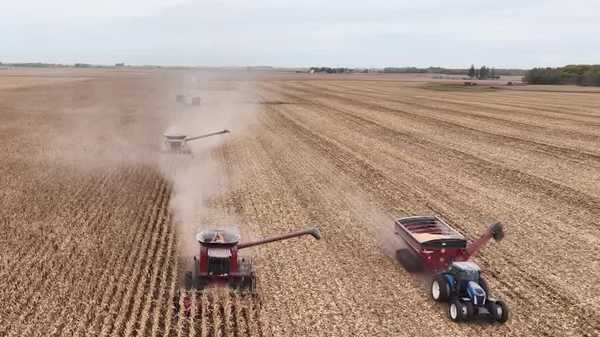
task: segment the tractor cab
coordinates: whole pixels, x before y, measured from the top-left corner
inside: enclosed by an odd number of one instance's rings
[[[456,280],[460,282],[461,281],[466,282],[470,281],[479,282],[480,276],[480,269],[478,265],[472,262],[468,261],[462,261],[460,262],[453,262],[450,266],[448,272],[449,274],[453,275]]]

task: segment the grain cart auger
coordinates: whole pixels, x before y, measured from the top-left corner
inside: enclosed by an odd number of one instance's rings
[[[318,240],[322,237],[318,228],[307,229],[249,242],[239,243],[240,238],[239,234],[224,230],[207,230],[197,234],[196,238],[200,245],[199,255],[194,257],[194,263],[193,270],[185,273],[184,285],[187,290],[201,290],[211,285],[219,285],[256,295],[256,280],[255,269],[250,260],[238,256],[238,250],[277,241],[284,240],[309,234]]]
[[[423,270],[432,276],[431,291],[431,296],[435,301],[444,302],[449,302],[448,315],[452,321],[465,321],[477,316],[486,316],[495,321],[502,323],[508,321],[508,306],[501,300],[490,296],[490,292],[486,282],[481,275],[479,266],[468,260],[492,238],[496,241],[501,241],[504,235],[503,226],[499,223],[491,224],[487,229],[477,240],[469,241],[461,234],[438,216],[414,216],[399,219],[395,221],[395,233],[405,241],[407,248],[398,250],[396,256],[411,271]]]
[[[191,150],[188,144],[188,142],[217,135],[229,133],[231,132],[226,129],[221,131],[205,134],[198,136],[193,137],[189,137],[184,134],[168,133],[164,133],[163,152],[181,154],[191,154]]]

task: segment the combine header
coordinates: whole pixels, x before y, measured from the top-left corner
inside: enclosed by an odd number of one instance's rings
[[[507,322],[508,316],[508,308],[502,300],[489,297],[490,293],[487,284],[481,275],[479,266],[468,260],[492,238],[498,242],[504,237],[503,226],[499,223],[491,224],[478,240],[469,241],[441,218],[437,216],[415,216],[402,218],[395,221],[395,233],[405,241],[408,248],[397,250],[396,255],[399,261],[410,271],[420,271],[424,270],[432,274],[433,278],[431,285],[431,297],[436,301],[449,302],[449,317],[454,321],[465,321],[479,315],[486,316],[501,323]]]
[[[229,231],[217,229],[203,231],[197,234],[196,238],[200,246],[199,255],[193,257],[193,270],[185,272],[184,281],[184,288],[178,292],[173,304],[176,313],[178,313],[182,303],[185,314],[190,314],[192,308],[193,298],[198,292],[212,286],[225,287],[245,295],[256,295],[256,272],[251,260],[238,256],[239,250],[246,248],[305,235],[310,235],[319,240],[321,236],[318,228],[310,228],[308,229],[254,241],[239,243],[240,238],[238,234]]]
[[[212,136],[229,133],[231,132],[226,129],[221,131],[220,131],[202,135],[193,137],[189,137],[183,134],[164,134],[163,151],[169,153],[187,154],[191,154],[191,150],[188,145],[188,142],[199,139],[206,138]]]

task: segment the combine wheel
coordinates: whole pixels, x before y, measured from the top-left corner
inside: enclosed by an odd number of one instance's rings
[[[448,282],[444,276],[441,274],[434,277],[431,284],[431,294],[432,298],[436,301],[441,302],[447,301],[449,296],[450,290],[450,286]]]
[[[256,278],[253,276],[249,276],[242,279],[242,280],[240,284],[240,292],[244,292],[251,295],[256,295]]]
[[[194,286],[193,273],[190,271],[189,271],[185,273],[184,284],[185,289],[187,290],[191,290]]]
[[[466,305],[457,299],[450,301],[449,308],[449,317],[452,321],[456,322],[460,322],[466,320],[467,318],[467,309]]]
[[[488,309],[492,318],[496,321],[500,323],[504,323],[508,320],[509,314],[509,310],[506,304],[501,300],[497,300],[493,302],[490,301],[489,306],[488,304]]]

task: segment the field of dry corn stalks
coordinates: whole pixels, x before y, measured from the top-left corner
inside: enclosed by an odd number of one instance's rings
[[[559,336],[599,336],[600,325],[600,264],[597,253],[600,233],[600,93],[533,87],[470,89],[425,84],[423,78],[367,75],[319,76],[273,73],[187,73],[163,70],[62,70],[0,72],[0,336],[11,336]],[[493,292],[507,301],[513,314],[506,325],[484,323],[454,324],[446,316],[446,307],[430,301],[425,281],[406,272],[391,256],[396,245],[391,226],[392,218],[432,211],[442,214],[466,236],[476,237],[491,220],[504,223],[507,234],[503,242],[490,244],[475,259],[482,267]],[[194,217],[209,224],[234,219],[244,237],[262,237],[312,225],[321,227],[322,241],[299,239],[257,247],[251,253],[258,271],[258,297],[243,296],[220,289],[191,294],[195,306],[189,314],[180,305],[181,244],[189,234],[179,229],[170,205],[187,181],[174,181],[181,160],[191,177],[209,175],[211,193],[204,193]],[[203,114],[205,119],[218,118],[220,104],[211,105],[211,95],[225,96],[241,87],[245,96],[231,95],[234,109],[253,114],[246,125],[232,125],[232,135],[208,146],[195,144],[193,159],[166,158],[159,150],[162,132],[168,128],[174,114]],[[204,97],[202,111],[176,105],[175,94],[183,91]]]

